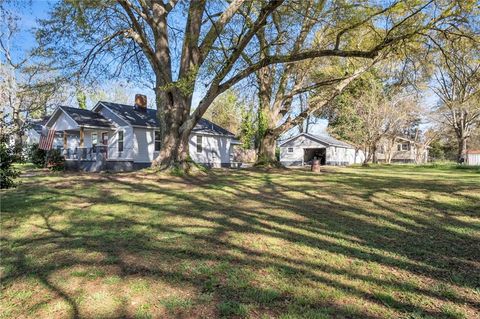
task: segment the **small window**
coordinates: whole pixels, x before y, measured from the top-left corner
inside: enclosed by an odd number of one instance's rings
[[[197,153],[201,153],[203,151],[203,147],[202,143],[203,141],[202,136],[198,135],[197,134],[196,141],[196,149]]]
[[[95,146],[98,144],[98,136],[97,132],[92,132],[91,135],[92,145]]]
[[[154,142],[154,151],[159,152],[161,148],[161,132],[159,131],[155,131]]]
[[[118,152],[123,152],[124,146],[124,133],[123,131],[119,131],[118,134]]]
[[[405,151],[409,150],[409,144],[408,143],[404,143],[403,145],[402,143],[402,150]]]
[[[401,144],[398,144],[397,147],[397,151],[401,151]]]
[[[293,153],[293,148],[289,147],[291,148],[288,148],[288,153]]]

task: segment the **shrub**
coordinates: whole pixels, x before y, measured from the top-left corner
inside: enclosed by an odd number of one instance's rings
[[[43,167],[47,166],[49,168],[53,170],[62,170],[64,166],[64,158],[62,154],[61,150],[54,149],[47,151],[40,149],[38,144],[32,144],[28,150],[28,157],[30,162],[39,167]]]
[[[55,149],[54,149],[47,152],[47,167],[53,170],[63,170],[64,168],[64,162],[65,160],[61,150]]]
[[[27,155],[30,162],[39,167],[45,167],[46,151],[39,148],[39,144],[32,144],[28,149]]]
[[[5,143],[0,143],[0,188],[4,189],[5,188],[10,188],[15,186],[14,180],[19,174],[17,170],[12,167],[12,164],[14,160],[14,156],[10,150]]]

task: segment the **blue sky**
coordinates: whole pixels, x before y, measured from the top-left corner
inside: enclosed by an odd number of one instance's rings
[[[36,44],[34,33],[34,29],[37,25],[37,19],[47,18],[49,10],[54,3],[54,1],[46,0],[34,0],[30,1],[26,0],[18,0],[11,3],[7,4],[7,8],[16,13],[20,19],[18,23],[19,27],[19,32],[16,36],[16,45],[12,48],[16,49],[12,53],[14,54],[14,58],[22,58],[28,50],[32,49]]]

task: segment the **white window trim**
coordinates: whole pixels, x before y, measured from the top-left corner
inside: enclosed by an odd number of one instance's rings
[[[122,152],[124,151],[125,145],[125,131],[123,130],[119,130],[117,133],[117,148],[118,152]],[[119,145],[120,143],[120,133],[122,133],[122,150],[120,151]]]
[[[203,151],[203,136],[201,135],[197,135],[196,138],[196,142],[195,140],[196,146],[196,153],[202,153]],[[200,143],[199,145],[198,141],[200,137]],[[198,146],[200,146],[200,152],[198,147]]]
[[[287,150],[288,153],[293,153],[294,151],[293,147],[288,147]]]
[[[153,133],[154,148],[154,152],[160,152],[161,148],[161,140],[160,143],[160,149],[158,150],[156,150],[156,146],[157,142],[156,135],[157,132],[160,132],[160,130],[155,130],[153,131],[154,135]]]

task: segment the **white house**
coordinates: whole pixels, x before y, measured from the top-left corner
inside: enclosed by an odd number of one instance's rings
[[[161,146],[159,127],[156,110],[147,108],[146,103],[130,105],[99,101],[92,110],[86,110],[63,106],[57,108],[45,124],[47,128],[55,130],[61,137],[55,140],[60,139],[62,147],[66,160],[66,168],[88,171],[113,170],[130,170],[149,167],[160,150]],[[232,146],[239,143],[234,135],[221,127],[205,119],[201,119],[192,131],[189,143],[190,158],[197,163],[212,167],[230,166],[232,162]]]
[[[364,159],[364,153],[356,149],[352,146],[346,143],[329,136],[319,136],[306,133],[301,133],[285,141],[281,142],[279,146],[280,150],[280,162],[286,166],[293,166],[306,165],[311,164],[312,159],[319,159],[322,165],[348,165],[356,163],[362,163]]]
[[[397,136],[391,150],[389,150],[388,143],[386,140],[382,140],[380,143],[377,154],[377,160],[380,162],[386,162],[389,155],[392,163],[415,163],[419,164],[428,162],[429,150],[430,147],[421,143],[403,137]]]

